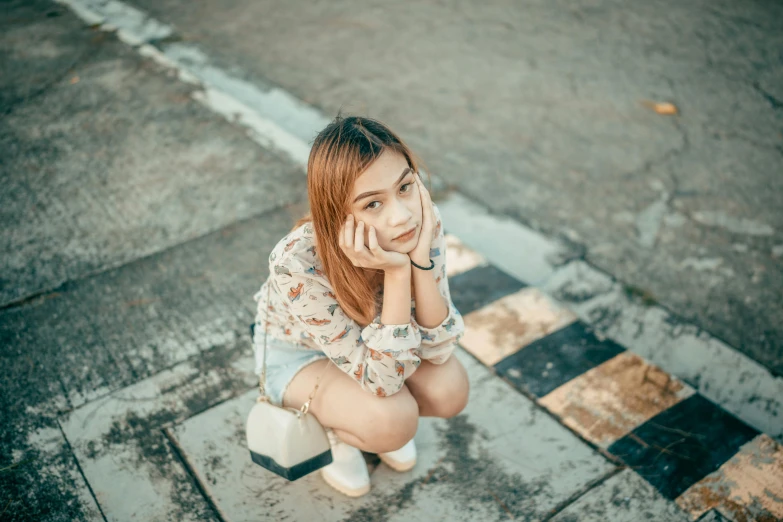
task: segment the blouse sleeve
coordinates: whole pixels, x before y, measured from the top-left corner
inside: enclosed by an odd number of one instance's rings
[[[448,312],[443,322],[434,328],[426,328],[415,322],[415,316],[412,320],[420,332],[421,340],[420,356],[434,364],[442,364],[446,362],[464,333],[464,324],[462,316],[455,306],[451,298],[448,280],[446,273],[446,245],[440,212],[437,207],[433,204],[436,219],[435,234],[430,253],[430,257],[435,265],[433,269],[435,273],[437,288],[446,301]]]
[[[392,395],[401,389],[405,379],[414,373],[422,361],[417,353],[422,339],[413,323],[383,325],[376,321],[363,328],[355,321],[346,315],[338,303],[329,283],[315,267],[299,267],[297,262],[271,267],[275,275],[273,281],[290,306],[291,313],[302,326],[305,332],[339,368],[358,382],[361,388],[378,396]]]

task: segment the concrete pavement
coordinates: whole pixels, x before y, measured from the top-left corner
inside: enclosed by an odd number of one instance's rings
[[[303,209],[304,181],[301,171],[302,129],[319,121],[319,114],[295,108],[299,124],[280,116],[269,125],[249,112],[230,113],[227,102],[162,62],[171,55],[150,57],[134,36],[165,39],[157,49],[176,44],[177,26],[122,12],[142,33],[92,29],[56,3],[17,3],[3,20],[3,90],[4,194],[4,307],[0,312],[4,383],[0,514],[19,520],[309,519],[316,513],[330,519],[587,520],[636,520],[645,516],[676,520],[781,517],[777,477],[781,476],[780,378],[659,306],[651,306],[588,263],[572,241],[560,241],[496,217],[456,192],[439,199],[449,233],[454,293],[471,329],[457,356],[468,366],[473,387],[469,409],[454,420],[425,419],[417,437],[422,456],[414,471],[397,476],[368,454],[375,493],[357,501],[346,501],[312,476],[289,485],[249,463],[243,450],[243,417],[254,395],[246,328],[253,314],[250,297],[266,273],[265,255]],[[494,242],[485,230],[501,227],[518,241]],[[699,356],[682,358],[682,343]],[[660,443],[678,431],[684,440]],[[728,363],[738,376],[720,372]]]

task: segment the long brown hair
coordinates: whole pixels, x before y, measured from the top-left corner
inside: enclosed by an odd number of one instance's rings
[[[386,149],[403,155],[413,171],[417,173],[422,162],[403,141],[399,136],[381,122],[367,117],[351,116],[344,117],[339,115],[317,135],[310,152],[307,169],[308,191],[310,213],[299,219],[294,228],[311,221],[315,229],[316,247],[325,273],[334,290],[338,303],[347,315],[364,327],[376,317],[376,287],[381,280],[382,272],[369,270],[354,265],[339,247],[339,231],[350,210],[350,199],[355,181]]]

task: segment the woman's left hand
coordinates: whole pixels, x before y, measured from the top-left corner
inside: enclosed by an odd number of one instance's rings
[[[415,177],[420,197],[422,208],[422,219],[421,230],[417,244],[412,251],[408,254],[412,261],[422,266],[430,267],[430,249],[432,244],[435,222],[436,221],[430,195],[423,183],[420,174],[416,173]]]

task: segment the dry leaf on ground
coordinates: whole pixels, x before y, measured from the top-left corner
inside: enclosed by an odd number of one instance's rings
[[[674,115],[678,114],[678,110],[676,106],[669,102],[656,102],[648,100],[643,100],[641,103],[645,106],[655,111],[656,113],[664,115]]]

